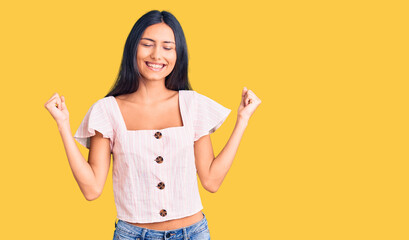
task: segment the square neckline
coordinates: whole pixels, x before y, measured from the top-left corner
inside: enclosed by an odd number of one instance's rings
[[[183,126],[178,126],[170,127],[159,129],[145,129],[129,130],[126,125],[121,111],[119,107],[119,105],[115,97],[114,96],[110,96],[113,100],[114,104],[116,107],[120,120],[121,124],[125,130],[127,132],[131,132],[129,133],[136,132],[151,132],[164,131],[176,129],[183,129],[186,127],[186,123],[184,119],[184,113],[181,102],[182,96],[181,97],[183,90],[178,90],[178,100],[179,114],[181,115],[182,125]]]

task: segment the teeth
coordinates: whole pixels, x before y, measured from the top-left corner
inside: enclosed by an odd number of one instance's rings
[[[147,65],[154,68],[163,68],[164,65],[159,65],[148,63]]]

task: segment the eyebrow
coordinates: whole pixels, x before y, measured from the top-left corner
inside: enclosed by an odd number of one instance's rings
[[[155,42],[155,40],[148,38],[140,38],[143,39]],[[171,43],[176,44],[172,41],[162,41],[165,43]]]

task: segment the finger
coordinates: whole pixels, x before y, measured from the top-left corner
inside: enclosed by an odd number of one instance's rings
[[[245,106],[249,105],[250,103],[251,102],[252,102],[251,98],[248,94],[244,99]]]
[[[51,109],[56,107],[56,99],[54,98],[49,100],[44,104],[44,105],[46,109],[51,110]]]
[[[247,101],[247,105],[254,103],[254,101],[250,96]]]
[[[52,100],[53,100],[57,98],[61,98],[60,97],[58,93],[56,93],[49,99]]]
[[[249,97],[252,97],[252,93],[251,90],[248,90],[245,95],[246,98],[247,96],[247,100]]]
[[[248,94],[254,99],[252,100],[260,101],[261,103],[261,101],[257,96],[252,90],[248,90]]]
[[[59,97],[55,99],[54,106],[60,110],[61,110],[61,101],[60,97]]]
[[[51,98],[49,99],[48,100],[45,104],[45,106],[49,104],[51,102],[57,97],[58,97],[58,93],[55,93],[51,96],[53,97],[49,97]]]
[[[252,90],[248,90],[247,94],[250,96],[252,96],[254,98],[255,95],[253,91]]]
[[[58,93],[54,93],[50,99],[55,97],[59,97],[59,94]]]
[[[247,93],[249,97],[251,97],[253,103],[256,102],[260,101],[261,102],[259,98],[257,97],[253,91],[249,90],[248,91]]]

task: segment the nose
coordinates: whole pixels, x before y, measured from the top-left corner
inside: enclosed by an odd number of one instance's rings
[[[159,60],[161,59],[161,52],[159,46],[157,46],[153,48],[150,56],[151,56],[152,59]]]

